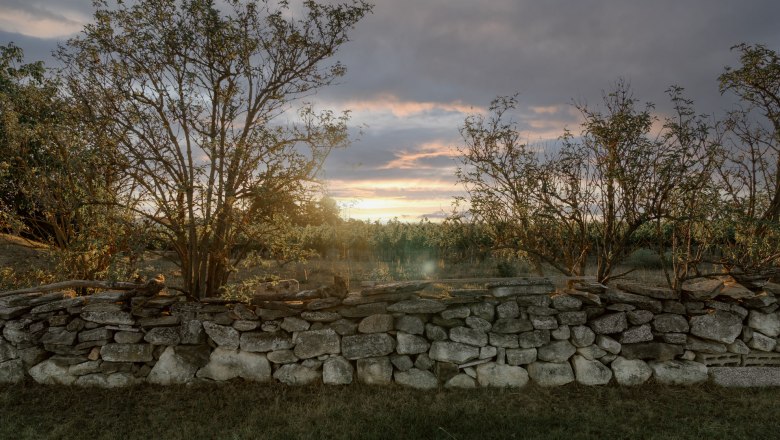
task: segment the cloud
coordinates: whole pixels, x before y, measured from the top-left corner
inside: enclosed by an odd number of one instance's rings
[[[353,124],[364,126],[362,137],[349,148],[332,152],[326,164],[325,176],[332,191],[343,200],[377,198],[379,206],[365,211],[373,215],[390,206],[400,215],[415,216],[438,212],[441,206],[448,208],[451,195],[460,192],[453,175],[455,154],[449,148],[462,144],[458,131],[467,114],[482,112],[495,96],[519,93],[519,107],[513,115],[524,142],[539,145],[554,143],[566,126],[577,135],[581,119],[572,102],[600,105],[602,93],[621,77],[630,82],[638,99],[656,103],[659,114],[668,114],[671,106],[664,91],[673,83],[687,88],[686,95],[695,100],[697,113],[721,114],[733,105],[733,97],[718,93],[717,77],[725,66],[738,64],[737,56],[729,47],[740,42],[761,43],[780,51],[780,3],[775,0],[752,0],[748,3],[729,0],[662,0],[639,2],[620,0],[492,0],[484,3],[471,0],[395,0],[377,2],[373,13],[358,24],[336,56],[349,69],[338,85],[324,89],[310,99],[327,108],[352,110]],[[31,60],[44,58],[57,42],[40,38],[61,38],[89,18],[92,5],[86,0],[3,0],[0,9],[0,39],[17,41]]]
[[[47,39],[67,37],[80,31],[90,18],[83,11],[73,7],[66,2],[46,4],[46,2],[8,0],[5,4],[0,5],[0,30],[32,37]]]
[[[437,162],[433,162],[429,159],[436,159],[445,158],[449,162],[455,163],[453,159],[458,155],[451,146],[440,142],[429,142],[421,145],[413,151],[405,150],[400,150],[393,152],[397,157],[384,165],[379,169],[424,169],[439,168],[442,166]]]
[[[687,87],[696,101],[710,108],[720,102],[715,79],[725,65],[734,63],[736,58],[729,48],[740,41],[763,42],[773,47],[780,47],[780,34],[775,19],[780,13],[780,4],[770,0],[754,0],[749,6],[726,0],[627,2],[620,0],[588,0],[573,2],[565,0],[535,1],[498,0],[487,2],[460,0],[421,2],[414,0],[396,0],[377,4],[373,14],[358,25],[341,57],[350,70],[344,79],[345,89],[354,94],[368,96],[379,92],[392,94],[402,100],[449,102],[456,100],[471,104],[484,104],[494,96],[519,92],[527,104],[541,107],[568,103],[572,98],[594,101],[617,77],[626,77],[637,86],[640,98],[661,104],[666,99],[663,92],[671,83]]]
[[[355,112],[385,113],[389,113],[398,118],[408,118],[431,112],[441,112],[466,114],[478,112],[484,112],[484,108],[476,108],[472,105],[468,105],[458,100],[450,102],[417,101],[407,100],[403,100],[392,94],[384,93],[378,95],[372,99],[354,100],[348,100],[343,105],[347,108]]]

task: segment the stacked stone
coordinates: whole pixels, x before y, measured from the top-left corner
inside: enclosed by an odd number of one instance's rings
[[[423,389],[440,387],[523,387],[529,380],[546,387],[570,383],[638,385],[653,377],[658,383],[691,384],[707,380],[711,370],[736,365],[764,367],[780,364],[780,315],[776,298],[778,285],[767,284],[759,292],[720,283],[688,285],[682,298],[669,289],[622,282],[612,288],[581,280],[558,292],[548,279],[514,279],[475,289],[454,290],[446,297],[428,298],[422,292],[429,283],[409,282],[370,287],[344,297],[312,295],[306,292],[284,292],[303,299],[294,301],[268,300],[268,295],[246,304],[228,301],[188,302],[178,296],[139,297],[132,292],[105,292],[98,295],[69,297],[61,293],[19,295],[0,299],[0,382],[20,382],[29,374],[36,382],[111,387],[146,382],[164,385],[238,378],[256,381],[277,381],[291,385],[315,383],[342,385],[358,382],[369,384],[397,384]]]
[[[147,292],[125,291],[107,291],[97,294],[77,297],[68,292],[36,293],[11,296],[0,299],[0,326],[2,333],[0,340],[0,382],[17,382],[23,380],[26,373],[40,383],[70,385],[123,386],[135,383],[136,379],[147,375],[155,361],[153,345],[141,343],[146,337],[161,343],[177,343],[169,338],[161,341],[160,336],[165,333],[164,326],[178,325],[178,319],[165,315],[172,304],[186,300],[181,296],[136,296]]]

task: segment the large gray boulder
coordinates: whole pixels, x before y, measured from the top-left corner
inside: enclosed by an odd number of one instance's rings
[[[409,355],[402,355],[397,354],[390,356],[391,362],[397,371],[407,371],[414,366],[414,362]]]
[[[412,368],[406,371],[395,371],[394,376],[395,382],[400,385],[412,388],[424,390],[429,390],[438,388],[438,380],[434,374],[429,371],[417,369],[418,368]]]
[[[396,336],[397,341],[396,352],[403,355],[424,353],[428,351],[430,347],[430,343],[424,338],[420,336],[405,333],[399,331]]]
[[[746,344],[752,349],[766,352],[770,352],[774,350],[777,345],[776,339],[765,335],[759,332],[754,332],[752,339]]]
[[[329,327],[335,330],[339,335],[344,336],[352,335],[356,334],[358,324],[355,323],[348,319],[341,319],[336,321],[329,324]]]
[[[490,332],[488,335],[489,339],[490,346],[494,348],[498,347],[507,348],[519,348],[519,340],[518,335],[514,334],[502,334]],[[541,343],[538,345],[542,345]]]
[[[465,327],[456,327],[451,329],[450,328],[449,336],[452,341],[459,342],[480,347],[486,346],[488,342],[488,336],[485,332]]]
[[[540,347],[550,342],[550,334],[549,330],[534,330],[533,331],[523,332],[518,337],[519,348],[535,348]]]
[[[653,336],[650,324],[643,324],[643,325],[632,327],[622,332],[620,339],[621,344],[628,344],[635,343],[653,341]]]
[[[449,341],[434,341],[431,346],[429,353],[430,358],[442,362],[447,362],[457,364],[461,364],[479,357],[479,348],[469,345],[461,343]]]
[[[640,385],[646,382],[652,375],[652,369],[643,361],[638,359],[632,360],[627,359],[619,355],[610,365],[615,377],[616,381],[619,385],[630,386]]]
[[[604,315],[590,321],[589,325],[596,334],[611,334],[623,332],[628,327],[626,315],[624,312],[618,312]]]
[[[495,315],[495,306],[492,304],[484,302],[480,302],[476,303],[470,304],[469,308],[470,308],[472,315],[483,319],[489,322],[493,322]]]
[[[338,356],[328,358],[324,362],[322,376],[324,384],[333,385],[347,385],[353,382],[354,369],[351,363],[343,357]]]
[[[302,319],[298,317],[285,317],[281,323],[280,328],[288,332],[296,332],[305,331],[309,329],[311,325],[309,322]]]
[[[496,312],[499,318],[517,318],[520,314],[520,310],[517,302],[511,300],[499,304],[496,308]]]
[[[597,360],[591,360],[579,355],[574,355],[572,359],[572,363],[574,370],[577,383],[584,385],[606,385],[611,379],[613,374],[609,367],[606,366]]]
[[[555,363],[560,362],[565,362],[576,352],[576,348],[567,340],[560,341],[554,341],[537,349],[537,358],[542,361]]]
[[[689,330],[689,323],[682,315],[674,314],[661,314],[655,316],[652,321],[653,329],[658,332],[667,333],[687,333]]]
[[[563,294],[557,294],[552,297],[552,304],[554,308],[560,311],[575,311],[579,310],[582,305],[582,300],[574,296]]]
[[[780,313],[776,312],[770,313],[762,313],[755,310],[750,310],[748,318],[748,326],[758,331],[767,336],[776,337],[780,334]]]
[[[639,309],[627,312],[627,319],[631,325],[640,325],[648,323],[652,321],[656,315],[649,311]],[[687,320],[684,319],[687,328]],[[657,316],[662,316],[661,314]]]
[[[69,366],[52,359],[46,360],[32,367],[28,372],[33,379],[39,384],[52,385],[71,385],[76,381],[77,377],[69,373]]]
[[[394,329],[394,319],[392,315],[386,314],[373,314],[362,319],[358,326],[358,331],[361,333],[379,333],[391,331]]]
[[[294,341],[295,346],[294,351],[295,356],[301,359],[313,358],[325,354],[338,354],[340,351],[340,337],[333,329],[327,328],[328,329],[302,331],[296,334]]]
[[[179,328],[173,327],[159,327],[150,329],[145,335],[143,339],[147,342],[154,345],[164,345],[171,346],[179,344],[181,340],[180,332]]]
[[[395,328],[397,331],[415,335],[423,335],[425,328],[425,326],[422,320],[418,316],[404,315],[399,316],[395,321]]]
[[[61,327],[50,327],[47,332],[42,335],[41,342],[45,345],[72,345],[76,339],[78,333],[74,332],[70,332],[65,330]]]
[[[196,373],[196,377],[221,381],[228,380],[239,377],[249,380],[264,382],[270,380],[271,376],[271,369],[270,364],[264,354],[228,349],[221,347],[217,347],[211,353],[208,363]]]
[[[443,341],[448,339],[448,333],[446,329],[440,326],[431,323],[425,324],[425,335],[428,340],[433,341]]]
[[[482,364],[476,367],[477,375],[477,380],[480,385],[484,387],[506,387],[517,388],[525,386],[530,378],[528,373],[523,367],[498,364],[493,362]]]
[[[571,335],[571,330],[569,326],[565,325],[561,325],[556,329],[551,331],[551,338],[558,340],[566,340],[570,339]]]
[[[362,358],[357,360],[357,377],[359,382],[371,385],[384,385],[392,383],[393,368],[389,357],[385,356],[381,357]]]
[[[41,336],[41,332],[32,332],[24,329],[25,322],[19,321],[16,322],[12,321],[7,323],[2,329],[2,336],[8,341],[15,344],[37,344],[40,340]]]
[[[202,325],[207,335],[219,346],[226,349],[235,349],[239,348],[239,332],[231,326],[225,326],[206,321]]]
[[[600,348],[612,354],[619,354],[622,348],[621,344],[612,338],[608,336],[604,335],[598,335],[595,340],[596,345]]]
[[[750,349],[748,347],[741,339],[737,339],[734,343],[727,345],[728,352],[732,353],[745,355],[750,353]]]
[[[445,388],[460,388],[467,389],[476,387],[476,380],[464,373],[460,373],[448,380],[444,385]]]
[[[557,363],[543,362],[535,362],[527,366],[527,369],[530,379],[541,386],[559,386],[567,384],[575,380],[574,372],[568,362]]]
[[[655,379],[658,383],[670,385],[691,385],[704,382],[708,379],[708,371],[705,365],[697,362],[682,360],[673,360],[669,361],[651,361],[649,365],[653,371]]]
[[[284,384],[293,386],[304,385],[308,385],[317,382],[321,377],[321,373],[315,369],[304,366],[300,364],[284,364],[273,374],[273,378]]]
[[[571,342],[577,347],[586,347],[591,345],[594,343],[596,336],[593,330],[587,326],[581,325],[576,326],[572,326],[570,330],[571,334]]]
[[[594,344],[586,347],[579,347],[577,350],[577,354],[581,355],[590,360],[593,360],[601,358],[609,354],[604,350]]]
[[[440,315],[443,319],[464,319],[472,314],[470,310],[467,306],[456,306],[447,309],[441,312]],[[515,306],[517,305],[515,302]]]
[[[715,310],[714,312],[692,317],[690,319],[690,333],[696,336],[729,344],[733,342],[739,336],[742,331],[742,318],[733,313],[720,310]]]
[[[696,299],[711,299],[717,296],[724,286],[723,280],[717,279],[709,279],[698,282],[688,281],[682,284],[682,292]]]
[[[549,330],[558,329],[558,322],[555,316],[531,316],[531,320],[532,324],[535,329]]]
[[[346,336],[342,337],[341,346],[342,355],[347,359],[351,360],[372,357],[386,356],[394,351],[396,344],[396,340],[386,333],[369,334]]]
[[[81,331],[78,335],[78,342],[94,341],[105,340],[110,340],[113,336],[113,332],[105,327],[100,327],[90,330],[85,330]]]
[[[147,377],[148,382],[161,385],[182,384],[189,382],[193,379],[198,369],[202,367],[208,363],[210,356],[208,346],[179,346],[177,347],[168,347],[165,349]]]

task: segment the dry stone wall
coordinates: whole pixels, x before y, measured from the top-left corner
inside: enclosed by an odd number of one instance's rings
[[[87,296],[70,296],[62,292],[23,294],[0,298],[0,383],[16,383],[31,379],[39,383],[108,387],[121,387],[144,382],[163,385],[232,380],[277,381],[290,385],[312,384],[345,385],[357,382],[377,385],[396,384],[420,389],[490,387],[521,387],[532,381],[543,386],[558,386],[574,382],[585,385],[638,385],[651,380],[665,384],[692,385],[710,380],[726,386],[780,385],[780,317],[776,296],[780,294],[780,286],[773,284],[746,287],[729,280],[713,280],[685,286],[682,297],[667,289],[624,282],[608,288],[593,282],[573,280],[566,289],[556,289],[548,279],[523,278],[493,283],[478,289],[458,289],[433,296],[422,282],[409,282],[370,287],[351,294],[334,289],[297,292],[297,283],[284,284],[286,291],[273,293],[303,298],[296,301],[272,301],[260,295],[250,304],[221,301],[187,302],[183,296],[143,296],[133,291],[109,291]]]

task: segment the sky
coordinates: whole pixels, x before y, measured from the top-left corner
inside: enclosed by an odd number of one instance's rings
[[[653,102],[661,115],[669,108],[665,92],[670,85],[682,85],[700,113],[721,114],[735,104],[732,97],[719,94],[717,80],[725,66],[737,66],[738,56],[729,48],[738,43],[760,43],[780,51],[780,2],[773,0],[479,0],[375,0],[374,12],[359,23],[336,57],[347,66],[347,74],[334,86],[322,90],[313,99],[319,107],[351,111],[356,140],[348,149],[334,151],[327,160],[324,176],[329,194],[341,205],[343,216],[356,219],[418,221],[424,216],[432,220],[442,219],[452,208],[453,196],[464,194],[454,175],[457,165],[457,147],[462,144],[458,129],[469,114],[483,112],[495,96],[518,94],[519,105],[515,117],[523,139],[532,144],[551,144],[567,128],[577,131],[580,120],[573,102],[597,105],[602,94],[622,78],[629,82],[640,101]],[[12,41],[24,49],[27,61],[42,59],[51,64],[50,52],[92,18],[91,0],[0,0],[0,45]]]

